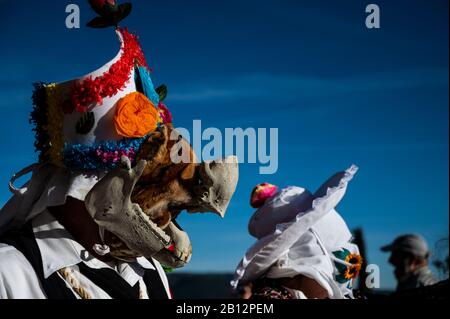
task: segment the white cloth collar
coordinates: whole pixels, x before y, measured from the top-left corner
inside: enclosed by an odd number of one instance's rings
[[[133,287],[144,274],[145,269],[155,270],[155,267],[146,259],[142,257],[136,259],[135,263],[118,262],[113,264],[102,262],[89,253],[86,249],[73,239],[73,238],[63,226],[46,210],[33,219],[32,223],[35,236],[42,258],[44,277],[47,278],[55,272],[65,267],[69,267],[83,262],[88,266],[95,269],[106,268],[113,269]]]
[[[77,172],[72,172],[65,168],[57,167],[50,164],[33,164],[17,173],[11,178],[9,188],[14,194],[2,208],[0,212],[0,235],[11,228],[20,228],[28,221],[45,211],[47,207],[58,206],[63,205],[66,201],[67,196],[83,201],[88,193],[97,182],[105,175],[105,171],[85,172],[81,171]],[[32,171],[31,179],[22,187],[18,190],[13,184],[14,181],[22,176]]]

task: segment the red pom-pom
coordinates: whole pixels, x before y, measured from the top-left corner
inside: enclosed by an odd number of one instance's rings
[[[261,183],[254,188],[251,195],[250,202],[251,206],[254,208],[258,208],[263,206],[267,199],[271,197],[275,194],[278,189],[278,187],[274,185],[267,183]]]

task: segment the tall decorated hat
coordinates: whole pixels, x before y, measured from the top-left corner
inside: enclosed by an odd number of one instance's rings
[[[121,156],[126,156],[133,162],[142,143],[159,125],[171,121],[171,115],[163,103],[167,90],[164,85],[155,87],[151,79],[150,70],[137,37],[126,29],[118,26],[119,22],[131,12],[131,3],[119,4],[114,0],[90,0],[91,7],[99,15],[88,23],[89,27],[97,28],[114,27],[120,44],[119,52],[113,59],[98,69],[82,77],[61,83],[36,83],[33,97],[34,109],[30,117],[36,134],[35,148],[39,153],[39,161],[66,168],[73,172],[78,171],[87,171],[110,170],[119,165]]]

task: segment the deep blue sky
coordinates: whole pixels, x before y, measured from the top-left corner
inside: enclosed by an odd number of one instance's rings
[[[232,271],[253,240],[247,233],[247,223],[252,211],[248,203],[249,192],[256,183],[267,181],[281,186],[294,185],[307,187],[313,191],[330,175],[355,163],[360,169],[338,210],[352,227],[363,227],[368,244],[369,262],[380,265],[382,287],[394,287],[392,269],[387,263],[388,256],[379,252],[379,247],[403,232],[421,232],[432,246],[440,239],[448,236],[448,98],[448,1],[373,1],[381,7],[381,30],[365,29],[365,6],[370,2],[344,1],[147,1],[134,1],[135,10],[123,24],[139,34],[149,63],[154,68],[153,81],[168,84],[170,92],[167,103],[173,113],[176,126],[191,128],[193,119],[201,119],[204,127],[279,127],[279,171],[273,176],[259,176],[258,165],[241,164],[239,185],[224,221],[213,215],[181,216],[180,223],[189,233],[193,242],[194,256],[186,271]],[[83,26],[93,15],[83,1],[1,1],[0,30],[2,42],[0,53],[0,144],[2,148],[0,179],[0,202],[4,203],[9,197],[7,183],[11,174],[36,160],[31,129],[28,122],[32,81],[56,82],[76,77],[94,70],[113,57],[118,49],[114,31],[87,29],[69,30],[65,28],[65,6],[70,3],[80,4]]]

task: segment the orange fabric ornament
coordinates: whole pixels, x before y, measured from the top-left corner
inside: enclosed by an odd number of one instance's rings
[[[120,99],[117,103],[114,120],[117,133],[121,136],[129,138],[140,138],[155,130],[157,126],[159,115],[158,109],[156,107],[146,96],[138,92],[133,92]]]

